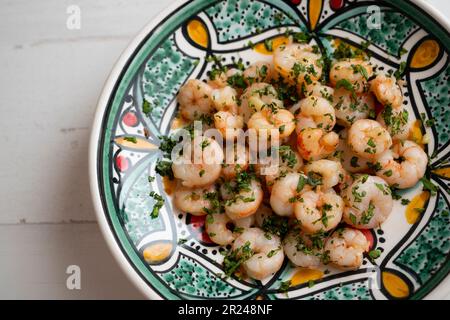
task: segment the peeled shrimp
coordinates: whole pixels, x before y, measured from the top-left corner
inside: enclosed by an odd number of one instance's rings
[[[229,194],[228,192],[227,200],[225,203],[225,211],[228,216],[233,220],[238,220],[249,216],[255,213],[259,207],[262,202],[263,198],[263,191],[260,183],[255,180],[251,180],[250,185],[246,188],[239,190],[237,194]]]
[[[295,217],[299,220],[300,224],[299,225],[302,230],[307,233],[315,233],[321,231],[328,231],[333,229],[340,223],[344,207],[344,203],[341,197],[335,193],[333,189],[330,189],[326,191],[320,191],[320,190],[304,192],[299,200],[295,202],[294,207]]]
[[[369,242],[361,231],[350,228],[337,229],[326,242],[324,250],[329,257],[330,262],[341,269],[348,270],[353,270],[357,269],[361,266],[363,259],[363,253],[369,251]]]
[[[236,177],[236,174],[241,171],[245,171],[248,167],[249,163],[249,156],[248,152],[244,146],[235,143],[232,147],[233,149],[229,153],[227,148],[224,150],[225,156],[224,164],[222,166],[222,175],[225,179],[230,180]]]
[[[290,231],[283,240],[283,245],[284,253],[293,264],[300,267],[307,268],[313,268],[319,266],[321,262],[323,247],[318,246],[314,245],[310,235],[304,233],[294,229],[295,230]]]
[[[336,149],[336,157],[333,159],[339,160],[345,170],[351,173],[355,173],[362,172],[367,170],[369,166],[368,165],[371,161],[356,155],[350,147],[347,142],[348,133],[348,129],[344,129],[339,132],[339,143]]]
[[[326,133],[332,130],[336,122],[335,111],[332,104],[327,99],[315,96],[308,96],[300,101],[298,104],[299,111],[296,115],[297,125],[297,133],[306,128],[318,128],[323,129]],[[298,108],[294,104],[293,109]]]
[[[234,68],[231,68],[227,70],[221,70],[216,74],[214,75],[213,79],[208,80],[207,83],[211,88],[216,89],[225,88],[223,87],[229,86],[228,80],[233,76],[235,75],[242,74],[242,71],[238,69]]]
[[[377,121],[384,127],[385,127],[390,134],[393,140],[404,140],[408,138],[413,124],[413,120],[409,117],[409,113],[406,107],[401,106],[395,109],[388,105],[380,113],[377,118]]]
[[[332,103],[333,102],[334,88],[329,87],[324,85],[317,81],[314,81],[314,82],[303,87],[302,90],[301,94],[302,94],[306,97],[311,96],[320,97],[326,99]]]
[[[174,176],[182,181],[182,185],[189,187],[202,187],[215,182],[219,177],[221,172],[224,155],[221,146],[213,139],[201,136],[197,136],[192,141],[188,141],[183,144],[183,155],[179,155],[173,160],[172,169]]]
[[[270,198],[270,204],[273,210],[277,215],[289,217],[293,215],[294,211],[294,206],[295,200],[298,194],[307,190],[309,190],[309,186],[305,186],[302,190],[298,191],[299,180],[303,176],[299,173],[295,172],[291,172],[286,174],[286,176],[280,178],[273,184],[271,193]]]
[[[379,177],[366,175],[361,175],[348,187],[343,198],[346,204],[344,211],[344,221],[353,226],[360,229],[370,229],[379,227],[389,216],[391,213],[393,205],[393,201],[389,187],[385,181]]]
[[[268,82],[271,80],[273,72],[273,67],[271,63],[263,61],[259,61],[259,62],[254,63],[247,68],[243,73],[244,80],[245,80],[248,85],[252,85],[253,83],[264,82]]]
[[[233,114],[237,114],[238,110],[237,99],[237,95],[236,90],[229,86],[225,86],[225,87],[217,89],[212,90],[211,96],[212,102],[214,106],[217,111],[225,111],[229,112]]]
[[[290,136],[295,129],[294,116],[288,110],[284,109],[274,109],[264,108],[259,112],[257,112],[252,115],[248,122],[248,128],[256,130],[258,134],[262,131],[266,131],[267,135],[269,135],[271,130],[277,130],[279,133],[279,139],[283,139]]]
[[[322,66],[320,54],[314,52],[314,50],[312,46],[305,44],[292,43],[285,46],[280,46],[274,51],[273,55],[274,69],[276,74],[292,85],[297,85],[300,87],[304,84],[319,80],[322,74]]]
[[[284,256],[280,238],[274,234],[267,237],[264,231],[258,228],[248,228],[234,241],[232,249],[238,252],[238,256],[243,252],[243,248],[246,247],[250,249],[253,255],[242,264],[247,275],[253,279],[262,280],[278,271],[283,264]]]
[[[255,83],[249,87],[245,90],[240,98],[241,100],[241,104],[238,109],[239,115],[243,116],[246,123],[247,123],[253,113],[261,110],[263,106],[273,103],[278,97],[277,92],[273,86],[269,84],[260,82],[262,83]]]
[[[348,144],[356,154],[367,159],[374,159],[392,146],[392,140],[390,134],[381,124],[373,120],[366,119],[362,119],[356,121],[350,128],[348,132]]]
[[[336,111],[336,116],[338,124],[342,125],[346,127],[350,127],[355,121],[368,118],[370,113],[374,112],[375,104],[375,99],[371,93],[367,93],[355,95],[343,88],[341,88],[334,91],[334,107]]]
[[[408,140],[395,143],[391,149],[386,151],[377,158],[378,163],[381,165],[381,170],[376,174],[390,185],[394,185],[398,188],[402,189],[409,188],[415,185],[425,174],[428,162],[428,157],[421,147],[414,142]]]
[[[339,142],[339,136],[334,132],[330,132],[326,133],[324,130],[317,128],[306,128],[301,130],[297,137],[297,148],[299,152],[303,159],[310,161],[322,159],[327,157],[331,155],[335,150]]]
[[[322,188],[329,189],[337,185],[342,182],[344,178],[345,172],[340,162],[324,159],[314,161],[308,164],[304,167],[305,174],[313,173],[321,177],[322,184]]]
[[[303,166],[303,160],[299,154],[293,150],[288,146],[282,146],[278,148],[279,161],[278,166],[274,168],[272,164],[258,164],[257,166],[259,169],[261,175],[265,178],[267,187],[271,190],[271,188],[279,176],[284,175],[289,172],[298,172]]]
[[[227,111],[218,111],[214,116],[214,123],[215,127],[222,135],[226,140],[233,140],[237,138],[237,136],[243,131],[241,130],[244,126],[244,122],[243,117],[232,113]]]
[[[205,228],[208,235],[211,240],[215,243],[221,245],[226,245],[231,244],[234,240],[236,236],[232,231],[228,229],[227,224],[231,223],[231,219],[227,215],[223,213],[217,213],[207,217],[205,221]]]
[[[374,93],[380,103],[386,106],[390,105],[394,108],[398,108],[402,105],[403,99],[403,95],[400,87],[397,83],[395,77],[392,76],[388,77],[380,73],[376,78],[371,81],[370,86],[371,91]]]
[[[183,212],[187,212],[193,215],[200,216],[205,215],[207,210],[211,208],[211,203],[206,197],[207,194],[216,192],[214,185],[209,186],[202,188],[189,188],[184,186],[179,183],[174,193],[174,203],[177,208]]]
[[[332,65],[330,73],[330,81],[332,85],[338,89],[338,84],[344,82],[348,83],[352,86],[352,90],[356,93],[362,93],[368,91],[368,80],[373,74],[373,68],[370,62],[358,59],[345,59],[347,60],[342,60],[335,63]]]
[[[195,79],[189,79],[180,89],[178,96],[178,101],[180,105],[180,115],[187,120],[194,120],[199,119],[199,117],[206,114],[210,114],[213,110],[212,101],[211,99],[212,89],[209,85],[199,80]]]

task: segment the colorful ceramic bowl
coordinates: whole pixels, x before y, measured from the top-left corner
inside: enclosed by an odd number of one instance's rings
[[[448,293],[450,238],[449,208],[450,176],[449,154],[450,150],[450,68],[449,64],[450,36],[448,22],[432,8],[420,1],[280,0],[197,0],[178,2],[160,15],[140,33],[121,57],[107,82],[99,102],[91,139],[90,169],[92,193],[100,226],[111,249],[126,272],[147,297],[157,299],[419,299],[428,296],[440,298]],[[157,176],[154,170],[158,155],[159,137],[178,125],[172,121],[177,107],[176,94],[181,85],[189,78],[205,78],[212,65],[207,57],[212,54],[221,56],[224,64],[233,64],[239,57],[246,62],[272,58],[263,45],[264,39],[273,38],[275,44],[283,42],[286,29],[313,32],[316,43],[324,50],[332,51],[338,42],[344,42],[357,47],[369,40],[372,59],[386,71],[404,69],[406,82],[404,86],[405,104],[418,120],[423,116],[436,122],[432,127],[424,126],[420,120],[415,123],[412,139],[421,142],[426,133],[430,143],[423,145],[431,160],[431,167],[426,176],[438,187],[435,195],[423,190],[421,184],[403,192],[402,196],[412,201],[406,206],[396,202],[392,215],[382,228],[365,232],[372,248],[381,250],[381,256],[373,261],[367,256],[360,270],[343,272],[330,268],[317,270],[294,268],[287,262],[277,274],[263,282],[232,279],[223,279],[221,267],[222,256],[218,247],[211,242],[204,231],[204,218],[177,212],[167,195],[172,187]],[[152,219],[149,213],[155,203],[149,194],[153,190],[167,198],[166,204],[157,219]],[[144,98],[151,103],[149,116],[142,111]],[[291,279],[287,293],[280,289],[281,283]],[[136,141],[124,138],[134,136]],[[148,176],[157,178],[149,182]]]

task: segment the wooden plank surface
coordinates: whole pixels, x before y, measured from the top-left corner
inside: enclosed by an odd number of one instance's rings
[[[44,0],[40,1],[22,0],[0,0],[0,83],[2,95],[0,125],[0,140],[2,147],[0,164],[0,298],[14,299],[23,298],[55,299],[142,298],[117,265],[99,232],[89,193],[87,167],[89,132],[97,100],[108,74],[118,57],[137,32],[172,1],[150,0]],[[66,286],[66,267],[77,264],[81,269],[81,290],[68,290]],[[66,26],[68,5],[77,5],[81,10],[81,30],[69,30]],[[449,16],[450,5],[447,1],[429,0]],[[448,283],[441,285],[450,289]]]

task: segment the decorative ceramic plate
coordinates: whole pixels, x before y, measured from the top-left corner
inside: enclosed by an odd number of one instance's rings
[[[178,2],[148,25],[125,52],[111,74],[100,99],[92,134],[90,161],[92,193],[101,228],[115,256],[134,282],[149,298],[170,299],[421,299],[433,291],[433,297],[442,297],[446,292],[446,285],[438,286],[446,277],[450,269],[450,225],[449,221],[450,165],[449,161],[450,143],[450,68],[449,61],[450,39],[449,26],[445,19],[420,1],[280,0],[197,0]],[[149,194],[152,190],[166,197],[171,192],[154,170],[159,153],[159,136],[166,134],[177,124],[172,121],[177,108],[176,93],[189,78],[205,79],[212,65],[207,56],[220,55],[224,64],[232,64],[239,58],[246,62],[272,58],[262,43],[269,38],[282,42],[286,29],[311,32],[315,43],[324,51],[331,52],[340,41],[357,47],[368,40],[373,62],[388,71],[404,68],[406,81],[404,86],[405,104],[418,120],[423,114],[436,122],[430,128],[416,120],[412,138],[419,142],[426,133],[431,138],[424,147],[432,162],[426,176],[439,188],[435,195],[423,190],[421,185],[404,191],[402,197],[412,200],[407,207],[396,202],[391,216],[381,229],[365,232],[372,248],[381,250],[382,254],[375,262],[366,258],[360,270],[343,272],[294,268],[287,263],[273,277],[262,282],[221,278],[221,264],[223,257],[204,231],[204,218],[178,212],[167,198],[158,218],[152,219],[149,214],[154,204]],[[145,98],[153,107],[149,116],[143,114],[142,107]],[[292,280],[288,292],[280,292],[280,283],[287,280]],[[136,144],[127,140],[124,136],[136,136]],[[148,176],[157,177],[150,183]]]

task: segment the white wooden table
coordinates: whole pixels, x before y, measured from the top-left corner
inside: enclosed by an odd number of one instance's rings
[[[0,0],[0,82],[2,101],[1,105],[0,130],[1,153],[0,160],[0,299],[101,299],[139,299],[143,297],[119,268],[107,247],[99,231],[89,193],[87,167],[89,133],[97,100],[107,75],[122,51],[141,28],[172,1],[152,0],[41,0]],[[81,269],[81,290],[68,290],[66,286],[66,267],[77,264]],[[66,27],[67,7],[76,4],[81,10],[81,30],[70,30]],[[450,2],[441,0],[428,0],[449,16]]]

